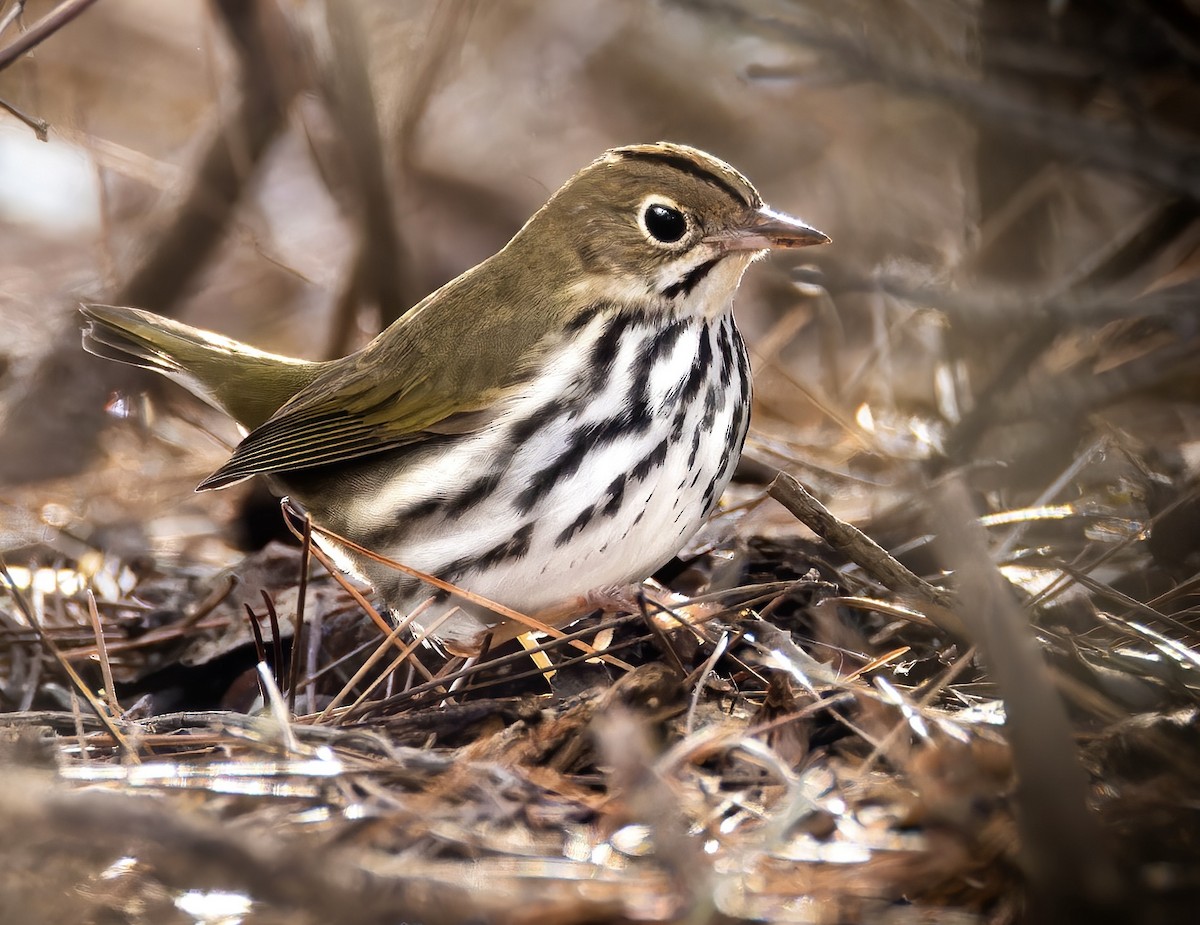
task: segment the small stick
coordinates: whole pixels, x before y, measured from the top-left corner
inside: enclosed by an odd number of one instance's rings
[[[304,516],[300,573],[297,596],[296,611],[294,617],[293,641],[288,676],[287,693],[289,710],[294,714],[300,669],[308,576],[311,559],[312,529],[311,517],[306,512]]]
[[[265,645],[257,615],[248,603],[244,603],[255,645],[257,660],[260,664],[265,663],[266,659]],[[265,705],[267,704],[268,693],[260,674],[255,671],[261,696]]]
[[[48,13],[19,35],[11,42],[0,49],[0,70],[5,69],[25,53],[39,44],[74,19],[96,0],[67,0]]]
[[[99,662],[105,689],[105,698],[110,709],[118,717],[123,712],[117,700],[112,671],[102,625],[99,616],[93,591],[89,588],[86,593],[89,614],[95,636]]]
[[[922,598],[935,606],[938,613],[928,615],[938,626],[957,635],[963,635],[961,624],[952,612],[954,601],[952,594],[933,585],[915,574],[857,528],[837,518],[793,477],[780,471],[767,492],[831,546],[845,555],[890,590]]]
[[[26,0],[16,0],[12,7],[8,10],[0,20],[0,36],[4,33],[12,23],[22,15],[26,4]]]
[[[278,614],[272,600],[264,588],[259,590],[264,601],[272,633],[272,658],[271,671],[278,687],[282,682],[286,668],[283,664],[282,643]]]
[[[0,97],[0,107],[24,123],[33,130],[37,139],[42,142],[47,142],[50,123],[43,119],[29,115],[14,105]]]

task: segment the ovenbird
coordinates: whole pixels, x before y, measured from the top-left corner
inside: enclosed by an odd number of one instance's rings
[[[591,591],[643,579],[670,559],[711,514],[735,468],[748,428],[751,386],[747,352],[732,317],[732,297],[748,265],[771,248],[826,243],[829,238],[795,218],[772,211],[745,177],[719,159],[689,147],[664,143],[612,149],[570,179],[501,251],[432,293],[358,352],[336,361],[310,362],[279,356],[136,309],[87,305],[84,347],[94,354],[163,372],[225,411],[249,431],[227,462],[197,489],[217,489],[263,473],[311,514],[314,523],[381,554],[526,614],[558,607]],[[341,566],[370,582],[393,611],[417,617],[443,641],[469,651],[487,631],[520,632],[492,613],[325,538],[321,541]]]

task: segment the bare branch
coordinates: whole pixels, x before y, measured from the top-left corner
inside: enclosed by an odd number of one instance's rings
[[[0,70],[4,70],[27,52],[32,49],[73,20],[97,0],[66,0],[7,45],[0,49]]]
[[[31,116],[0,97],[0,107],[7,111],[32,129],[39,141],[46,142],[48,138],[49,124],[46,120]]]

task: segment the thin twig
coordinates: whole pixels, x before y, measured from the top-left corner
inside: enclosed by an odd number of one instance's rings
[[[259,619],[249,603],[242,604],[246,611],[255,647],[257,663],[264,663],[266,659],[266,654],[264,640],[259,623]],[[267,691],[261,676],[256,673],[259,689],[264,705],[267,701]]]
[[[953,604],[953,596],[916,575],[854,526],[838,519],[794,478],[781,471],[770,485],[768,493],[835,549],[844,554],[890,590],[919,597],[934,604],[944,613],[929,614],[930,619],[948,631],[961,634],[961,625],[949,611]]]
[[[0,49],[0,72],[6,68],[27,52],[35,47],[73,20],[97,0],[65,0],[65,1],[21,33],[10,43]]]
[[[302,539],[300,573],[298,585],[296,608],[293,620],[293,641],[290,656],[287,687],[288,706],[291,713],[295,714],[296,695],[298,686],[301,660],[308,574],[311,560],[312,530],[311,518],[306,512]]]
[[[4,109],[31,128],[39,141],[47,142],[50,125],[46,120],[29,115],[14,105],[0,97],[0,108]]]
[[[260,589],[260,593],[264,601],[272,633],[272,661],[270,667],[277,686],[280,684],[286,670],[283,661],[282,642],[278,614],[273,602],[265,589]]]
[[[285,700],[275,680],[275,669],[268,667],[265,662],[261,661],[256,664],[256,672],[264,691],[264,702],[279,730],[284,746],[288,753],[295,753],[298,749],[298,742],[292,728],[291,717]]]
[[[689,736],[693,733],[695,715],[700,699],[708,678],[718,661],[729,645],[730,633],[726,632],[721,635],[709,656],[701,667],[694,683],[685,721],[685,734]]]
[[[93,591],[89,588],[86,593],[89,615],[95,636],[97,651],[97,657],[100,665],[105,691],[105,698],[111,711],[118,716],[123,712],[117,699],[115,689],[115,684],[102,624],[99,616]]]
[[[26,3],[26,0],[16,0],[13,4],[0,20],[0,37],[7,30],[9,26],[19,18],[23,14]]]

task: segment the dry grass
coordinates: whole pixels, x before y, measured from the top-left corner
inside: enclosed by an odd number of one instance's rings
[[[843,922],[1190,921],[1200,895],[1200,635],[1194,600],[1200,566],[1197,337],[1199,251],[1196,16],[1185,4],[899,3],[766,2],[514,4],[332,4],[329,21],[282,6],[105,0],[9,66],[0,95],[82,159],[100,203],[91,224],[65,224],[0,186],[0,290],[8,339],[0,359],[0,764],[0,922]],[[723,513],[705,531],[632,612],[592,613],[541,644],[550,672],[511,642],[472,662],[417,646],[371,619],[371,595],[329,573],[294,540],[243,552],[232,533],[284,532],[275,502],[256,514],[249,494],[190,495],[236,437],[215,415],[79,353],[71,303],[82,297],[138,303],[282,351],[314,356],[347,349],[418,296],[496,248],[565,176],[610,144],[661,137],[707,146],[747,171],[774,205],[804,215],[836,239],[807,266],[759,266],[738,310],[756,364],[755,430]],[[30,2],[28,20],[56,8]],[[0,158],[20,147],[0,134]]]

